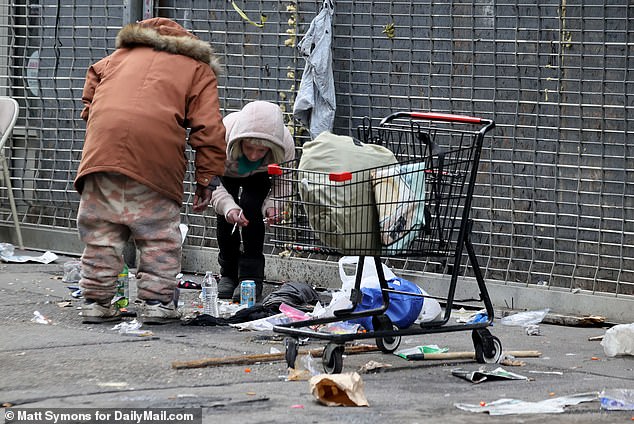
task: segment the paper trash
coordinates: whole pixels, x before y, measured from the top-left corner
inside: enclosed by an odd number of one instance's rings
[[[470,412],[485,412],[491,415],[528,414],[559,413],[563,413],[566,406],[575,405],[583,402],[598,401],[598,393],[584,393],[568,396],[547,399],[536,402],[530,402],[514,399],[504,398],[482,405],[458,403],[454,404],[459,409]]]
[[[351,373],[337,374],[320,374],[312,377],[309,381],[309,385],[312,393],[318,401],[327,406],[369,406],[369,405],[364,393],[364,384],[359,374],[355,372]]]
[[[498,380],[502,379],[517,380],[529,380],[528,377],[508,371],[500,367],[499,367],[491,371],[485,369],[481,369],[476,371],[470,371],[459,368],[451,370],[452,375],[462,378],[477,384],[478,383],[488,380]]]

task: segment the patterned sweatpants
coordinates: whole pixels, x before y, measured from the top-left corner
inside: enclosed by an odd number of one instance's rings
[[[116,279],[124,265],[122,255],[125,244],[132,235],[140,255],[136,278],[138,298],[148,300],[159,300],[165,303],[173,299],[176,283],[176,275],[180,272],[181,262],[180,207],[176,202],[125,176],[113,173],[96,173],[86,176],[79,207],[77,221],[80,238],[86,245],[81,259],[81,277],[80,284],[84,298],[103,302],[110,301],[116,292]]]

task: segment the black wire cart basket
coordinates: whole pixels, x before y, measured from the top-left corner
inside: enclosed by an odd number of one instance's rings
[[[378,348],[385,353],[392,353],[398,348],[402,336],[471,330],[476,360],[481,363],[498,362],[502,352],[501,341],[487,330],[494,318],[493,308],[470,236],[473,223],[470,212],[483,141],[486,134],[496,126],[492,120],[460,115],[416,112],[397,112],[384,118],[376,126],[367,118],[358,130],[358,137],[363,143],[385,147],[395,155],[392,163],[354,171],[324,172],[302,168],[300,160],[269,166],[269,173],[277,182],[273,197],[278,210],[283,210],[282,219],[273,225],[272,243],[289,251],[359,256],[354,287],[351,291],[351,307],[333,311],[334,316],[315,318],[274,326],[274,332],[285,334],[286,361],[293,369],[298,352],[299,338],[308,337],[328,341],[322,356],[324,371],[328,373],[342,372],[345,343],[360,339],[375,339]],[[401,292],[388,285],[382,268],[381,257],[429,258],[442,264],[446,274],[450,274],[447,296],[437,298],[445,301],[444,314],[437,320],[400,328],[393,324],[386,313],[392,294],[423,295]],[[465,249],[488,319],[483,322],[453,324],[449,321]],[[363,267],[366,257],[373,257],[383,305],[366,310],[356,308],[360,301]],[[357,319],[370,316],[373,329],[366,332],[338,334],[319,332],[319,327],[329,323]]]

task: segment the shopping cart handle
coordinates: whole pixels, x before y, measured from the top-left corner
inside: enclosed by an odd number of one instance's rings
[[[283,171],[279,165],[277,164],[269,164],[268,167],[268,174],[271,175],[283,175]]]
[[[458,122],[476,124],[487,124],[492,121],[481,118],[459,115],[441,113],[425,112],[396,112],[386,117],[381,121],[380,125],[382,125],[397,118],[407,117],[413,119],[419,119],[452,122]]]

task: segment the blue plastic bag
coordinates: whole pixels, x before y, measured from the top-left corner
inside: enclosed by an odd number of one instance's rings
[[[421,312],[424,300],[424,297],[397,293],[389,293],[390,302],[386,314],[395,325],[402,329],[407,328],[415,322]],[[361,301],[356,307],[354,312],[368,310],[378,308],[383,305],[382,291],[378,288],[373,288],[361,287],[362,297]],[[423,294],[420,288],[415,284],[399,277],[397,277],[387,282],[389,288],[395,290],[411,293],[419,294]],[[354,319],[349,321],[362,325],[367,331],[373,331],[372,316]]]

